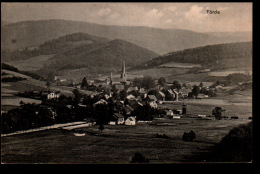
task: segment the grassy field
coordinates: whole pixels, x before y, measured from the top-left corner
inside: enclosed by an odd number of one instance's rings
[[[166,63],[159,66],[160,67],[176,68],[188,68],[189,69],[196,66],[197,67],[201,67],[201,65],[199,64],[183,63],[175,62],[168,62],[170,63]]]
[[[193,162],[193,156],[200,152],[207,152],[209,148],[221,141],[222,137],[228,134],[229,130],[238,125],[249,122],[248,120],[199,120],[193,119],[170,120],[156,120],[151,123],[138,124],[134,126],[118,125],[105,125],[105,129],[102,136],[98,136],[98,125],[90,127],[78,129],[73,132],[62,130],[50,130],[25,134],[6,137],[1,138],[1,163],[70,163],[104,163],[108,164],[121,163],[129,163],[130,158],[136,152],[142,153],[145,157],[149,158],[151,163],[168,163]],[[196,139],[192,142],[186,142],[182,141],[182,137],[183,133],[192,130],[196,133]],[[75,132],[83,132],[87,135],[79,137],[74,135]],[[166,134],[169,138],[159,138],[155,135],[158,134]],[[172,126],[162,126],[158,123],[172,123]]]
[[[7,62],[6,63],[19,69],[19,70],[26,71],[35,71],[41,69],[43,66],[53,55],[39,55],[41,56],[32,57],[28,59],[22,60],[15,60]]]

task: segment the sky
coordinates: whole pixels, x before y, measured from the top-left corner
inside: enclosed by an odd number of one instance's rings
[[[59,19],[90,22],[107,25],[132,26],[144,26],[167,29],[184,29],[199,32],[223,32],[252,31],[252,3],[1,3],[1,20],[9,22],[14,22],[36,20]],[[207,9],[213,11],[218,10],[221,14],[211,14],[207,13]]]

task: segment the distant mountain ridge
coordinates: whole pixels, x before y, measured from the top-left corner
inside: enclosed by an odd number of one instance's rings
[[[185,49],[214,44],[237,42],[250,41],[252,40],[250,33],[244,33],[237,36],[222,37],[205,33],[200,33],[187,30],[175,29],[163,29],[146,27],[124,26],[110,26],[84,22],[61,20],[43,20],[39,21],[29,21],[13,23],[1,27],[1,49],[23,49],[26,47],[36,46],[41,44],[46,41],[54,39],[66,35],[79,32],[83,32],[113,40],[114,39],[122,39],[142,47],[153,51],[159,54],[164,54],[168,52],[176,51]]]

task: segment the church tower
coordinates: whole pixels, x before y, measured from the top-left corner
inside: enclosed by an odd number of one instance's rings
[[[121,78],[123,82],[126,82],[127,78],[125,66],[125,61],[123,61],[122,71],[121,74]]]

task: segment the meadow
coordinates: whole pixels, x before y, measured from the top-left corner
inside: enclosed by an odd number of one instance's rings
[[[117,125],[106,125],[102,136],[99,136],[98,125],[78,129],[71,131],[57,129],[5,137],[1,138],[1,163],[30,163],[71,164],[94,163],[110,164],[129,163],[131,157],[134,153],[139,152],[149,159],[151,163],[169,163],[192,162],[206,162],[204,161],[194,161],[193,157],[202,152],[208,152],[211,147],[220,142],[223,137],[228,134],[229,130],[235,126],[249,122],[249,120],[209,120],[187,119],[167,119],[163,120],[155,120],[151,123],[139,123],[135,126]],[[196,139],[192,142],[188,142],[182,141],[182,134],[191,130],[196,133]],[[155,134],[165,134],[168,138],[159,138]],[[74,136],[76,132],[81,133],[85,132],[85,136]],[[160,123],[172,123],[171,126],[164,126]]]
[[[32,57],[27,59],[19,60],[14,60],[7,62],[6,63],[19,69],[19,70],[26,71],[35,71],[41,69],[46,62],[53,56],[55,55],[38,55],[40,56]]]

